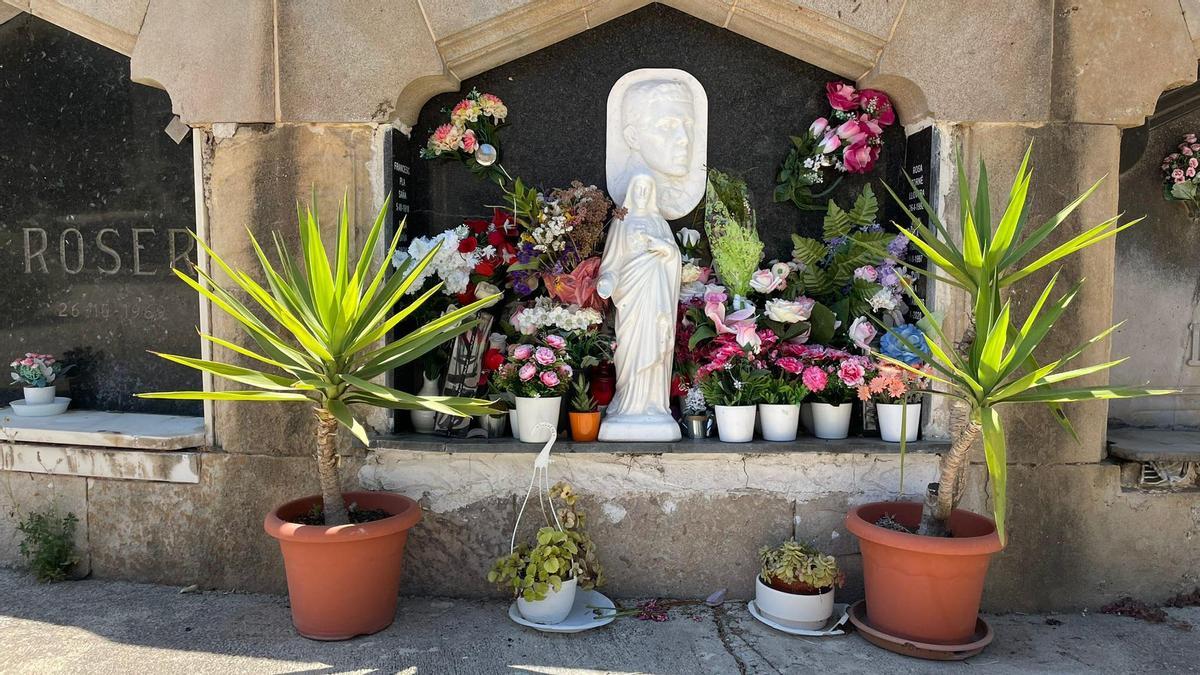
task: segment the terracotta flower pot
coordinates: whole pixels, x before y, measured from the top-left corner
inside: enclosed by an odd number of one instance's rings
[[[322,499],[317,495],[285,503],[266,516],[264,526],[267,533],[278,540],[283,555],[294,625],[301,635],[315,640],[341,640],[382,630],[394,621],[404,551],[408,532],[421,518],[421,507],[413,500],[402,495],[384,492],[346,492],[344,496],[347,504],[356,503],[361,510],[381,509],[394,515],[377,521],[333,527],[296,524],[287,520],[311,511]]]
[[[600,420],[600,414],[598,411],[588,412],[579,412],[571,411],[569,415],[572,439],[577,442],[591,442],[596,441],[599,432]]]
[[[922,504],[914,502],[875,502],[856,507],[845,519],[846,527],[859,538],[863,564],[867,614],[870,626],[893,636],[921,642],[952,645],[968,642],[975,632],[982,592],[990,557],[1003,548],[991,519],[963,510],[954,510],[950,522],[950,530],[955,536],[946,538],[921,536],[882,528],[873,524],[886,513],[905,526],[914,527],[919,523]]]

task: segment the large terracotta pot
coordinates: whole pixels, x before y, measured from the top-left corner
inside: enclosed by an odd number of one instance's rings
[[[333,527],[295,524],[287,520],[308,512],[322,500],[319,496],[312,496],[286,503],[267,515],[264,522],[265,531],[279,542],[284,559],[294,626],[301,635],[315,640],[341,640],[382,630],[391,624],[395,615],[407,531],[422,519],[420,506],[413,500],[402,495],[384,492],[346,492],[344,496],[347,504],[355,503],[363,510],[381,509],[394,515],[378,521]]]
[[[950,522],[950,530],[955,536],[946,538],[920,536],[878,527],[874,523],[886,513],[906,526],[915,527],[919,522],[923,504],[912,502],[875,502],[856,507],[845,519],[846,527],[859,538],[863,564],[867,616],[871,626],[893,636],[928,643],[953,645],[969,642],[975,632],[982,592],[990,557],[1003,548],[991,519],[964,510],[954,510]]]

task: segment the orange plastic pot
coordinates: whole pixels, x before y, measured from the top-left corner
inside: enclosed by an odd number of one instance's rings
[[[570,412],[569,416],[571,428],[572,439],[577,442],[592,442],[597,440],[600,424],[600,412]]]
[[[296,524],[288,520],[309,512],[322,501],[317,495],[285,503],[266,516],[264,526],[267,533],[279,541],[284,560],[294,626],[301,635],[315,640],[342,640],[383,630],[394,620],[408,530],[421,520],[421,508],[415,501],[402,495],[383,492],[344,492],[345,501],[365,510],[381,509],[394,515],[377,521],[332,527]]]
[[[928,643],[952,645],[969,642],[975,632],[981,597],[990,557],[1003,549],[991,518],[955,509],[948,524],[954,537],[927,537],[882,528],[873,524],[886,513],[906,526],[915,527],[920,521],[922,504],[913,502],[877,502],[859,506],[848,514],[845,521],[847,528],[859,538],[863,564],[867,618],[871,626],[892,636]]]

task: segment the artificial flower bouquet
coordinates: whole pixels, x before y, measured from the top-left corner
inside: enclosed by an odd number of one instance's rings
[[[1187,133],[1176,150],[1164,157],[1161,167],[1163,175],[1163,194],[1165,200],[1182,202],[1187,208],[1189,216],[1194,219],[1200,216],[1200,194],[1197,189],[1200,182],[1200,143],[1195,133]]]
[[[71,369],[72,365],[65,365],[50,354],[27,352],[24,356],[16,359],[10,364],[12,384],[30,388],[43,388],[52,386],[58,377]]]
[[[791,137],[792,146],[780,169],[773,198],[777,202],[790,202],[804,210],[822,210],[818,200],[828,197],[841,180],[840,175],[830,183],[826,179],[827,170],[831,168],[839,174],[863,174],[873,169],[883,145],[882,130],[896,121],[895,112],[889,97],[881,91],[868,89],[858,90],[845,82],[829,82],[826,87],[826,97],[831,109],[829,116],[816,119],[803,135]],[[817,185],[824,188],[814,194]]]
[[[502,368],[504,381],[515,396],[530,398],[547,398],[563,396],[567,388],[574,369],[566,361],[567,352],[565,339],[558,335],[550,334],[533,344],[523,343],[510,346],[506,363]]]
[[[498,96],[473,90],[451,109],[441,111],[449,114],[449,122],[441,125],[432,132],[420,154],[423,159],[448,159],[462,162],[476,175],[502,183],[506,175],[497,161],[499,154],[499,131],[503,127],[509,110]]]

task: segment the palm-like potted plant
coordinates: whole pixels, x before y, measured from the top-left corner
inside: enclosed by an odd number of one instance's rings
[[[1035,360],[1034,353],[1077,294],[1081,281],[1054,300],[1058,274],[1049,280],[1023,321],[1014,322],[1011,304],[1002,297],[1005,289],[1071,254],[1114,236],[1138,221],[1119,224],[1119,215],[1090,228],[1041,254],[1033,253],[1095,188],[1096,184],[1038,227],[1027,232],[1025,204],[1031,178],[1027,150],[999,221],[993,226],[986,169],[981,162],[976,195],[972,201],[964,169],[959,161],[960,210],[957,236],[952,236],[927,203],[928,227],[905,208],[911,227],[899,230],[930,259],[936,270],[913,269],[964,291],[970,298],[969,328],[960,343],[954,343],[907,283],[908,294],[928,319],[924,345],[915,345],[906,334],[889,330],[890,334],[931,368],[925,373],[899,359],[876,353],[883,361],[933,380],[941,386],[934,392],[957,399],[951,448],[941,457],[938,482],[929,485],[924,503],[874,503],[857,507],[846,518],[847,527],[860,538],[865,577],[867,617],[873,628],[896,637],[946,645],[964,644],[974,632],[989,557],[1003,548],[1005,540],[1007,442],[999,409],[1007,404],[1047,404],[1068,431],[1072,429],[1061,408],[1061,403],[1175,393],[1169,390],[1111,386],[1059,387],[1062,383],[1108,369],[1122,360],[1077,367],[1067,367],[1088,347],[1104,339],[1116,325],[1052,361]],[[994,520],[955,508],[964,491],[969,452],[981,434],[990,483]],[[904,201],[891,193],[902,209]]]
[[[579,442],[591,442],[597,440],[600,422],[600,415],[597,404],[590,392],[590,384],[582,372],[577,372],[572,380],[569,418],[571,427],[572,440]]]
[[[315,205],[299,212],[301,257],[294,259],[278,235],[273,237],[278,261],[273,264],[252,234],[249,240],[261,265],[261,282],[230,266],[200,238],[196,240],[233,285],[227,286],[199,268],[195,279],[176,269],[176,275],[214,306],[232,317],[257,349],[209,335],[202,339],[269,368],[262,371],[236,364],[165,354],[160,357],[246,387],[228,391],[177,391],[139,394],[143,398],[295,403],[311,406],[316,419],[314,434],[320,495],[287,502],[265,517],[266,531],[281,542],[294,622],[300,634],[317,639],[341,639],[380,631],[393,621],[407,531],[420,520],[420,506],[405,496],[387,493],[343,492],[338,470],[337,438],[339,425],[368,445],[367,431],[351,407],[355,405],[433,411],[460,416],[493,413],[487,401],[463,398],[414,396],[372,381],[475,326],[474,313],[497,300],[495,295],[449,312],[401,337],[388,339],[394,329],[441,287],[437,284],[401,309],[395,309],[436,253],[436,248],[406,273],[388,275],[389,265],[370,268],[385,223],[386,207],[377,215],[356,261],[349,255],[351,232],[347,204],[343,199],[332,260],[323,245]],[[397,231],[383,260],[390,261],[400,239]]]

